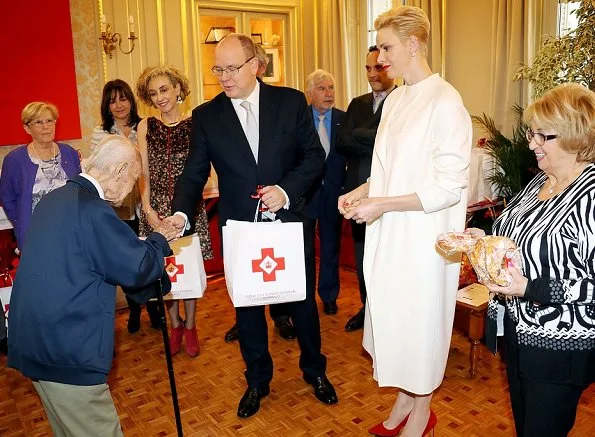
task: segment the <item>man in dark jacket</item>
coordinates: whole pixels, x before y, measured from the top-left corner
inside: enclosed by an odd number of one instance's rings
[[[377,61],[379,52],[377,46],[371,46],[366,59],[366,67],[367,76],[372,92],[354,98],[347,109],[340,135],[336,147],[337,151],[345,156],[347,161],[347,168],[344,186],[344,191],[349,192],[365,182],[370,175],[373,148],[377,129],[380,121],[384,99],[394,88],[394,81],[388,77],[382,65]],[[354,243],[356,267],[359,283],[361,302],[365,306],[366,296],[366,289],[363,274],[363,255],[364,249],[365,223],[358,224],[351,220],[352,232]],[[363,328],[364,318],[364,306],[348,321],[345,327],[347,331],[357,330]]]
[[[318,68],[306,78],[306,95],[310,103],[310,111],[322,145],[325,150],[325,162],[322,176],[313,188],[312,200],[308,210],[310,216],[317,219],[320,248],[318,286],[318,292],[323,304],[323,309],[326,314],[333,315],[337,313],[337,299],[340,287],[339,276],[339,260],[341,233],[343,219],[337,208],[337,200],[341,194],[345,172],[345,157],[337,152],[336,144],[339,131],[345,112],[334,107],[335,103],[335,80],[331,74]]]
[[[106,382],[113,358],[116,284],[140,292],[146,300],[154,294],[155,284],[163,275],[164,259],[171,252],[167,241],[175,237],[177,231],[166,221],[143,241],[139,240],[129,226],[118,218],[111,205],[118,207],[132,189],[141,169],[140,155],[135,147],[124,137],[113,135],[105,138],[83,164],[84,171],[43,198],[35,209],[13,287],[9,317],[10,330],[8,364],[30,378],[40,396],[55,435],[98,436],[121,436],[122,432],[113,401]]]

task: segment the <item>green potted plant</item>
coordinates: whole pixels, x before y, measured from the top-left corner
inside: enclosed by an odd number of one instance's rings
[[[472,116],[473,122],[484,129],[488,136],[487,138],[480,140],[480,144],[485,150],[488,155],[492,157],[494,165],[493,170],[486,175],[486,180],[496,188],[497,194],[505,199],[509,199],[521,191],[536,173],[537,164],[535,155],[529,148],[525,133],[528,128],[522,119],[523,108],[516,104],[513,108],[515,115],[515,125],[512,138],[506,138],[496,126],[494,120],[484,113],[480,116]]]
[[[515,71],[514,80],[526,79],[532,84],[535,97],[539,97],[545,92],[559,84],[567,82],[580,82],[595,92],[595,0],[582,0],[581,4],[576,11],[576,15],[578,24],[576,28],[565,36],[559,37],[546,36],[542,46],[534,58],[531,66],[523,64]]]

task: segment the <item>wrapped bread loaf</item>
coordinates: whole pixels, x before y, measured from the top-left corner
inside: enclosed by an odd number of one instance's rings
[[[485,236],[478,238],[466,233],[449,232],[444,234],[439,235],[436,242],[438,246],[445,254],[450,255],[459,252],[465,252],[469,259],[478,277],[481,282],[490,282],[502,286],[509,286],[513,280],[508,269],[511,264],[522,272],[522,263],[519,251],[514,241],[507,237],[495,236]]]

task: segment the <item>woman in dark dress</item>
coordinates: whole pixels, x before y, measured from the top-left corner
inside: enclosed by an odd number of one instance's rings
[[[187,78],[174,67],[148,67],[138,79],[136,87],[138,97],[145,103],[159,110],[159,117],[150,117],[142,120],[138,126],[138,145],[143,163],[143,170],[139,179],[142,207],[140,226],[140,236],[146,235],[159,225],[162,219],[170,215],[172,198],[176,181],[183,169],[188,154],[190,143],[191,115],[182,111],[181,105],[190,92]],[[172,355],[179,352],[184,337],[186,353],[192,357],[198,356],[200,350],[195,323],[196,299],[185,299],[184,304],[186,320],[182,320],[179,313],[179,301],[168,301],[168,310],[171,324],[170,347]],[[204,201],[199,204],[194,230],[200,238],[203,260],[213,258]]]

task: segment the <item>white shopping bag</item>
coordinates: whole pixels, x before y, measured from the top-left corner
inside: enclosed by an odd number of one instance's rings
[[[306,296],[306,275],[304,255],[303,224],[298,222],[293,223],[269,222],[265,223],[247,222],[228,220],[223,229],[223,248],[225,277],[229,294],[235,307],[240,307],[271,304],[304,300]]]
[[[172,284],[171,292],[164,297],[164,299],[178,299],[201,298],[206,288],[206,274],[201,249],[200,238],[195,234],[177,239],[178,240],[169,243],[174,255],[165,258],[165,270],[169,276]]]
[[[8,319],[9,311],[12,286],[7,286],[9,287],[4,287],[0,288],[0,293],[1,309],[3,312],[5,317],[6,323],[7,328],[8,326]],[[0,322],[1,324],[1,320],[0,318]]]

